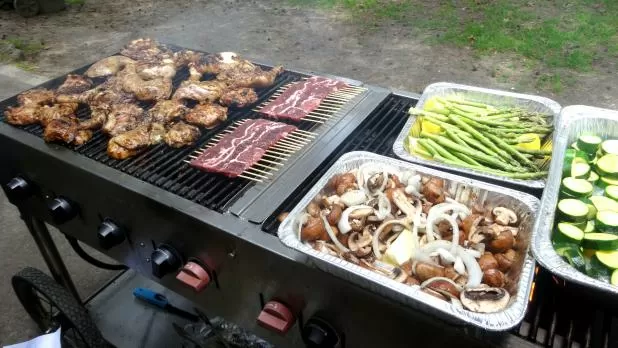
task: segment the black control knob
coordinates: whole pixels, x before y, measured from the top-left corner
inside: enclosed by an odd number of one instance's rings
[[[24,178],[18,176],[12,179],[5,185],[7,198],[8,198],[10,202],[14,204],[27,198],[32,195],[33,192],[32,185],[27,182]]]
[[[313,317],[306,322],[302,331],[302,337],[306,347],[313,348],[338,348],[343,346],[342,338],[333,326],[323,319],[317,317]]]
[[[52,200],[48,202],[48,208],[50,213],[53,220],[56,224],[61,224],[66,222],[74,218],[77,214],[77,208],[75,204],[66,198],[62,197],[57,197]]]
[[[110,219],[105,218],[98,228],[98,235],[99,243],[100,247],[106,250],[120,244],[125,240],[126,234],[123,228],[118,225]]]
[[[166,274],[177,271],[182,264],[182,259],[179,253],[172,247],[166,244],[162,244],[156,249],[152,252],[151,257],[152,271],[154,276],[158,278],[162,278]]]

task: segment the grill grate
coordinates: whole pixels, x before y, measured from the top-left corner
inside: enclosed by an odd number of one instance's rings
[[[600,347],[607,348],[618,347],[618,301],[572,284],[566,284],[555,278],[545,270],[540,267],[535,278],[535,290],[527,312],[523,321],[512,333],[539,346],[550,347]],[[416,104],[417,100],[391,95],[361,123],[357,130],[340,145],[319,168],[315,170],[279,208],[267,219],[261,228],[267,233],[276,235],[278,226],[277,216],[283,212],[290,211],[342,154],[352,151],[364,150],[396,158],[392,150],[393,143],[407,119],[407,110]]]
[[[81,146],[71,148],[76,152],[115,169],[152,184],[211,209],[222,212],[243,192],[255,184],[252,181],[240,178],[232,179],[216,174],[206,173],[190,166],[182,160],[198,148],[205,146],[211,138],[236,121],[249,118],[261,118],[260,113],[254,112],[251,106],[241,109],[229,107],[228,120],[211,130],[202,129],[202,134],[194,146],[177,149],[170,148],[165,144],[159,144],[136,156],[125,160],[115,160],[108,157],[106,153],[108,136],[98,130],[89,142]],[[302,79],[305,75],[285,70],[277,79],[274,85],[268,88],[257,89],[259,100],[253,105],[258,105],[265,101],[282,86]],[[44,128],[39,125],[28,125],[20,128],[34,135],[42,138]],[[189,76],[187,68],[177,72],[173,82],[174,89]],[[293,124],[302,130],[311,131],[318,127],[315,123],[304,121]],[[52,89],[56,88],[65,80],[64,76],[45,83],[41,87]],[[90,114],[89,108],[81,105],[75,114],[80,118],[88,118]],[[0,103],[0,110],[4,110],[8,106],[17,105],[16,96]],[[71,73],[82,74],[89,67],[83,67]],[[140,106],[147,109],[154,104],[141,102]],[[100,83],[105,79],[96,79],[95,83]],[[0,119],[5,118],[1,113]]]

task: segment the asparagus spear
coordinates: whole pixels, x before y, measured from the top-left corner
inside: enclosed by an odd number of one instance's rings
[[[492,134],[485,135],[491,140],[492,140],[501,148],[513,156],[517,160],[524,165],[534,170],[538,170],[537,166],[531,161],[520,153],[517,149],[510,145],[506,143],[498,137]]]
[[[435,155],[433,158],[438,161],[446,164],[459,166],[474,170],[486,172],[492,174],[508,177],[516,179],[533,179],[546,177],[548,173],[547,171],[543,171],[523,173],[515,173],[502,171],[489,168],[481,166],[477,166],[468,164],[462,164],[454,162],[450,160],[439,155]]]

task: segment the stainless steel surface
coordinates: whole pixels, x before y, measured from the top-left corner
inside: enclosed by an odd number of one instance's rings
[[[489,330],[506,330],[516,325],[522,320],[526,310],[531,284],[534,274],[534,261],[527,251],[535,232],[533,226],[540,202],[537,198],[527,194],[455,175],[442,172],[367,152],[350,152],[340,158],[299,202],[279,228],[279,237],[284,244],[312,257],[317,267],[377,293],[401,302],[412,308],[420,309],[441,318],[459,321]],[[518,267],[511,271],[510,277],[518,280],[515,287],[508,289],[512,296],[510,305],[502,312],[485,314],[471,312],[435,298],[421,291],[418,286],[411,287],[336,257],[319,252],[300,241],[297,220],[311,200],[322,190],[333,175],[350,171],[366,163],[372,163],[380,167],[385,166],[392,167],[398,170],[413,170],[419,173],[444,178],[451,197],[459,198],[463,189],[468,188],[473,192],[465,203],[472,204],[476,202],[483,204],[504,205],[515,211],[521,219],[519,237],[525,247],[519,250]]]
[[[450,83],[441,82],[432,84],[426,87],[416,107],[421,109],[428,99],[434,96],[446,96],[456,94],[478,102],[489,103],[504,106],[516,106],[528,110],[541,112],[553,115],[554,123],[559,115],[561,107],[558,103],[550,99],[543,97],[509,92]],[[479,179],[489,179],[494,182],[506,184],[512,187],[542,189],[545,185],[545,179],[525,180],[513,179],[459,167],[453,166],[422,158],[409,153],[404,147],[404,142],[416,121],[416,116],[411,116],[407,122],[393,145],[393,150],[395,154],[406,161],[437,168]]]
[[[69,291],[77,301],[81,303],[81,299],[69,273],[47,228],[45,222],[27,213],[22,213],[22,217],[24,220],[50,272],[55,280]]]
[[[554,223],[555,209],[558,199],[562,175],[563,160],[566,150],[577,137],[585,132],[591,132],[603,138],[618,138],[618,111],[578,105],[565,107],[560,118],[560,123],[556,126],[557,135],[553,148],[554,154],[551,162],[549,176],[546,188],[543,195],[538,219],[535,228],[537,232],[532,244],[532,251],[540,264],[553,273],[567,280],[614,294],[618,294],[618,287],[609,284],[590,277],[576,270],[556,254],[551,241],[551,237]]]

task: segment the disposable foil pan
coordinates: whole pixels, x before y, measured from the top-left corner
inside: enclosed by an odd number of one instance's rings
[[[537,232],[533,240],[532,249],[534,255],[541,265],[556,275],[567,280],[614,294],[618,294],[618,287],[609,284],[595,279],[578,271],[562,259],[555,251],[551,242],[556,207],[561,183],[563,160],[566,151],[570,144],[576,140],[578,136],[586,132],[594,133],[603,138],[618,138],[618,111],[609,110],[586,106],[577,105],[565,107],[562,111],[559,123],[556,127],[557,135],[554,145],[554,152],[550,167],[550,171],[547,185],[543,194],[541,207],[535,228]]]
[[[281,224],[278,231],[279,239],[286,245],[310,256],[315,266],[320,269],[418,310],[423,311],[447,321],[458,324],[470,324],[488,330],[497,331],[506,330],[518,324],[524,317],[533,276],[534,260],[527,251],[534,234],[533,226],[540,203],[538,199],[528,194],[467,178],[367,152],[351,152],[342,156],[324,175],[302,199]],[[509,290],[512,296],[510,305],[501,312],[484,314],[472,312],[455,306],[422,292],[418,286],[408,286],[336,257],[315,250],[309,245],[304,244],[299,238],[298,219],[312,199],[324,188],[331,177],[357,168],[366,163],[370,163],[380,166],[386,165],[400,169],[413,170],[420,174],[443,178],[449,195],[467,204],[482,203],[506,206],[514,210],[521,219],[521,228],[518,235],[522,242],[515,265],[509,273],[509,278],[514,279]]]
[[[422,108],[427,100],[435,95],[445,97],[455,94],[473,101],[495,105],[518,107],[531,111],[535,111],[552,115],[552,122],[555,123],[562,107],[558,103],[548,98],[537,96],[476,87],[450,83],[442,82],[432,84],[426,87],[416,107]],[[545,185],[545,179],[535,179],[525,180],[508,178],[465,168],[454,166],[423,158],[410,153],[406,149],[407,138],[410,131],[415,125],[417,120],[417,116],[411,115],[401,131],[393,145],[393,150],[396,155],[404,160],[441,169],[471,177],[519,188],[542,189]],[[545,148],[551,145],[554,135],[550,135],[545,138],[541,147]],[[549,161],[542,166],[547,167]]]

